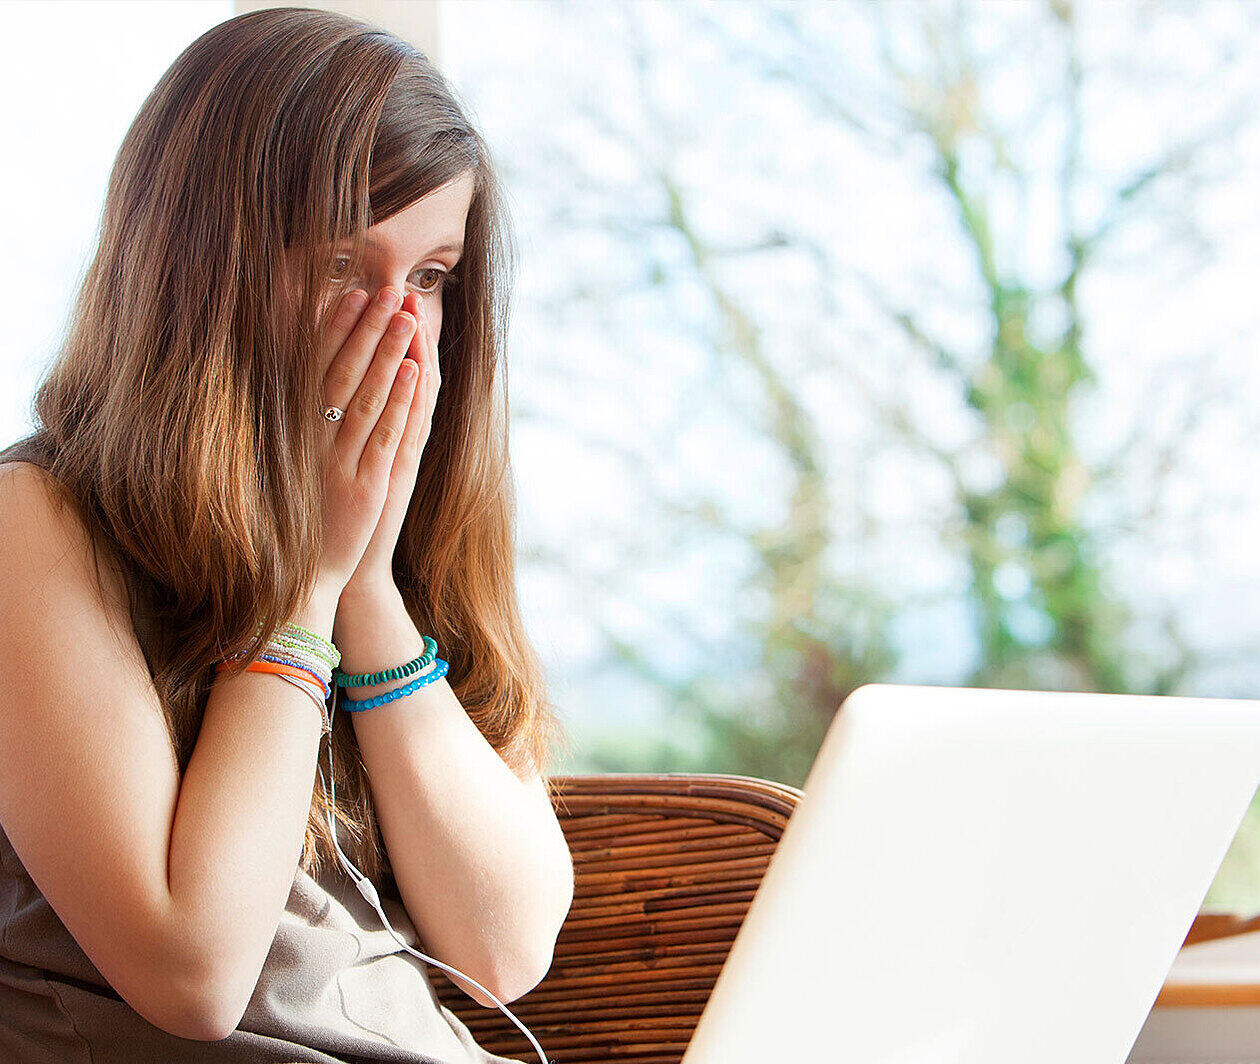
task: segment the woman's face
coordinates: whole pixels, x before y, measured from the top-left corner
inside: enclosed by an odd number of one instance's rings
[[[373,298],[382,287],[391,286],[404,296],[413,293],[423,309],[433,337],[440,335],[443,309],[442,295],[446,274],[454,268],[462,256],[466,221],[473,192],[474,176],[472,171],[467,171],[387,219],[368,228],[364,261],[360,274],[348,278],[350,240],[343,240],[334,245],[330,280],[349,283],[346,290],[361,288]],[[321,318],[330,308],[332,292],[320,305]]]

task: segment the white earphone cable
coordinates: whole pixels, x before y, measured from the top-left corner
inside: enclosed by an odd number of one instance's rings
[[[481,984],[464,973],[411,947],[391,925],[382,908],[379,896],[371,880],[360,872],[349,860],[339,845],[332,809],[335,805],[335,786],[332,747],[332,734],[328,733],[328,744],[329,780],[325,780],[321,765],[317,765],[321,781],[329,795],[330,808],[325,811],[334,848],[342,865],[360,893],[375,909],[385,928],[406,950],[428,963],[432,964],[471,983],[488,996],[495,1004],[527,1037],[543,1064],[551,1064],[541,1046],[526,1026],[493,994]],[[332,707],[329,714],[330,723],[335,717],[338,694],[338,685],[333,682]]]

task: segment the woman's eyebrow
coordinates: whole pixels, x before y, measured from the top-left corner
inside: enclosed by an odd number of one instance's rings
[[[430,255],[451,251],[461,255],[464,248],[463,242],[448,242],[432,249],[427,253]],[[365,237],[365,246],[376,249],[380,246],[374,237]],[[346,245],[351,242],[349,238],[343,238],[341,245]]]

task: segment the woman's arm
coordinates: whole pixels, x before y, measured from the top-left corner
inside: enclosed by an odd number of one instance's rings
[[[321,726],[320,712],[307,695],[277,677],[250,672],[215,682],[199,736],[182,781],[153,681],[132,626],[125,588],[114,563],[101,566],[105,597],[98,592],[88,530],[70,507],[60,508],[42,470],[21,462],[0,473],[0,820],[23,865],[87,956],[125,1001],[155,1026],[187,1039],[217,1040],[234,1030],[253,991],[291,889],[311,804]],[[315,598],[297,622],[329,636],[336,601],[333,593]]]
[[[550,966],[555,940],[573,899],[573,868],[569,850],[540,776],[519,778],[486,740],[443,678],[385,705],[352,715],[356,736],[370,777],[372,797],[402,902],[428,953],[479,981],[504,1002],[521,996],[540,981]],[[396,587],[382,585],[375,590],[344,593],[337,609],[333,639],[342,655],[340,668],[347,673],[371,672],[399,665],[424,653],[424,643]],[[362,700],[406,684],[394,679],[371,688],[353,688],[352,697]],[[462,980],[451,977],[468,995],[487,1007],[494,1003]]]
[[[238,676],[219,675],[211,690],[197,742],[183,778],[170,836],[169,890],[173,911],[179,914],[184,948],[202,960],[211,994],[211,1028],[224,1038],[236,1028],[254,991],[293,886],[310,814],[323,719],[310,696],[275,675],[246,671]],[[317,586],[305,606],[291,621],[330,639],[339,589]]]

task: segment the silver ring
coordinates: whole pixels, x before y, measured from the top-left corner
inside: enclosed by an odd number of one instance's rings
[[[331,421],[338,421],[344,416],[345,411],[334,406],[329,406],[324,409],[323,414],[326,420]]]

